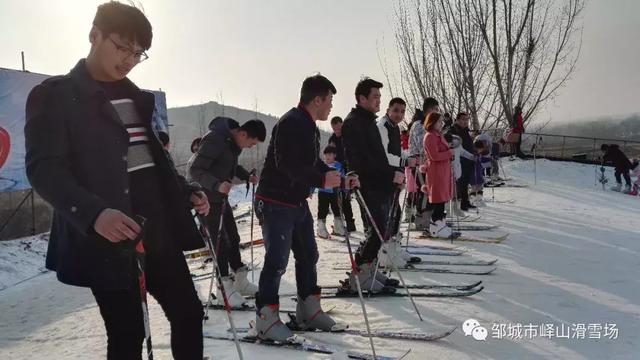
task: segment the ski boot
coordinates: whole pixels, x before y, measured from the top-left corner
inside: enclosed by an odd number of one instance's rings
[[[295,337],[293,333],[281,320],[279,316],[279,304],[269,304],[261,307],[259,312],[256,316],[255,328],[257,333],[257,337],[263,340],[286,343],[287,342],[291,342]]]
[[[326,227],[326,220],[317,219],[317,223],[316,236],[324,239],[328,239],[329,238],[329,234]]]
[[[639,186],[636,184],[635,183],[632,189],[629,193],[629,195],[634,196],[638,196],[639,188],[638,190]]]
[[[347,220],[347,231],[349,232],[353,232],[357,231],[355,224],[356,223],[352,220]]]
[[[431,211],[426,210],[420,214],[415,215],[415,221],[414,221],[416,228],[416,230],[422,231],[428,229],[429,225],[429,220],[431,217]]]
[[[430,233],[432,237],[446,238],[451,236],[452,234],[452,230],[447,225],[445,220],[443,219],[442,219],[435,222],[432,222],[430,228]]]
[[[631,185],[632,184],[628,184],[624,186],[626,187],[625,188],[622,192],[625,194],[630,194],[632,190]]]
[[[334,218],[334,222],[333,233],[334,233],[339,236],[345,236],[346,232],[346,230],[344,224],[340,218]]]
[[[453,202],[453,214],[452,214],[454,218],[462,218],[467,216],[465,212],[461,210],[461,201],[459,200],[452,200]]]
[[[338,324],[327,314],[322,309],[320,304],[321,298],[320,289],[316,289],[315,293],[306,297],[306,299],[302,299],[298,296],[297,301],[295,318],[292,319],[293,324],[297,329],[306,330],[315,330],[315,329],[326,332],[337,332],[346,330],[347,326],[344,324]]]
[[[411,207],[407,207],[407,208],[405,211],[405,215],[403,221],[403,222],[408,223],[412,223],[410,222],[414,221],[414,215],[415,209]]]
[[[379,292],[385,290],[385,284],[378,280],[375,271],[375,263],[366,263],[359,266],[359,272],[357,276],[360,281],[362,291]],[[349,283],[351,291],[357,291],[356,276],[352,271],[349,275]]]
[[[402,234],[398,233],[389,240],[394,243],[396,248],[396,251],[399,252],[402,257],[407,263],[411,264],[415,263],[419,263],[423,260],[420,257],[411,255],[406,249],[402,247]]]
[[[396,267],[402,269],[407,267],[407,262],[402,255],[400,251],[398,251],[398,247],[395,242],[391,241],[383,243],[378,253],[379,266],[383,268],[394,268]]]
[[[611,187],[610,189],[611,191],[620,192],[622,187],[622,184],[621,183],[617,183],[616,185]]]
[[[223,277],[222,281],[229,304],[233,309],[239,309],[247,306],[246,299],[236,290],[234,286],[233,281],[230,277]],[[218,286],[216,290],[217,305],[224,306],[224,298],[222,294],[221,288]]]
[[[253,295],[258,292],[258,288],[255,284],[251,283],[248,279],[248,269],[246,265],[243,266],[237,269],[234,274],[233,288],[239,293],[243,296],[249,296]]]

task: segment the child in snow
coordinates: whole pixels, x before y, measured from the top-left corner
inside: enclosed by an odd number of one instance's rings
[[[343,236],[345,235],[345,228],[340,216],[340,211],[337,200],[337,195],[333,189],[326,189],[322,188],[318,190],[318,215],[316,235],[321,238],[329,238],[329,233],[326,227],[326,219],[330,205],[334,218],[334,227],[333,231],[336,235]],[[330,168],[337,170],[342,177],[344,175],[341,163],[336,160],[337,152],[337,148],[328,145],[323,151],[324,161]]]
[[[617,184],[610,189],[614,191],[621,191],[622,183],[621,176],[625,178],[626,185],[624,193],[628,193],[631,192],[631,182],[629,172],[632,168],[632,165],[627,156],[620,150],[618,145],[614,144],[601,144],[601,150],[603,153],[603,158],[602,156],[603,163],[613,163],[615,170],[615,176]]]

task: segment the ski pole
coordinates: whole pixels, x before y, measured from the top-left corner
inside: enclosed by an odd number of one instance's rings
[[[145,271],[145,251],[143,243],[143,240],[145,236],[145,226],[146,220],[144,217],[137,215],[136,219],[140,226],[141,230],[135,242],[135,252],[138,274],[138,280],[140,293],[143,318],[143,324],[144,328],[148,359],[153,360],[152,340],[151,339],[149,316],[147,300],[146,278]]]
[[[222,280],[219,264],[217,260],[216,250],[214,249],[213,242],[206,226],[206,218],[202,215],[198,214],[198,219],[201,225],[201,231],[211,252],[215,268],[212,268],[212,277],[209,288],[207,306],[205,312],[204,321],[208,320],[209,303],[212,297],[212,288],[214,276],[214,272],[223,298],[225,311],[227,314],[228,320],[233,333],[235,343],[238,353],[240,359],[243,360],[243,354],[241,350],[236,328],[231,313],[231,309]],[[226,209],[227,197],[224,195],[221,207],[220,225],[219,223],[216,248],[219,248],[222,238],[221,234],[224,215]]]
[[[345,232],[345,238],[348,250],[352,271],[356,280],[356,285],[365,322],[367,332],[372,350],[373,358],[377,359],[373,338],[367,313],[360,281],[359,270],[356,265],[351,245],[349,231]],[[340,211],[341,221],[346,222],[346,219],[342,208],[343,200],[342,190],[346,191],[346,198],[349,199],[349,190],[342,186],[340,190],[337,191],[338,197],[338,204]],[[348,173],[347,176],[356,175],[353,173]]]
[[[410,237],[411,231],[411,225],[412,221],[410,216],[407,228],[407,237],[406,244],[405,248],[408,248],[409,244]],[[417,188],[418,184],[418,173],[419,169],[417,164],[414,170],[414,176],[413,174],[414,186]],[[413,198],[412,205],[414,207],[416,207],[416,203],[418,196],[417,196],[419,189],[414,189],[415,190],[412,194],[412,200]],[[418,162],[416,158],[416,163]],[[416,216],[417,214],[417,209],[416,211]]]
[[[255,269],[254,262],[254,253],[253,246],[254,248],[253,242],[254,237],[253,233],[254,229],[254,215],[255,215],[254,211],[255,189],[255,184],[252,184],[252,188],[251,190],[252,194],[251,207],[251,220],[250,229],[251,233],[250,237],[250,241],[251,247],[250,245],[251,267],[251,274],[252,282],[254,282],[254,267]]]
[[[254,211],[255,189],[255,184],[251,184],[251,195],[252,193],[251,202],[251,212],[250,235],[250,241],[251,271],[251,277],[253,283],[254,281],[254,257],[253,242],[254,220]],[[250,176],[256,173],[255,167],[249,174]],[[247,194],[248,196],[249,181],[247,181]]]
[[[356,197],[360,205],[365,211],[366,215],[375,231],[380,239],[382,239],[382,236],[378,226],[375,221],[370,211],[365,202],[359,189],[355,189]],[[389,258],[392,270],[396,272],[402,284],[404,289],[407,293],[410,300],[420,320],[420,321],[424,321],[422,317],[410,291],[405,282],[401,273],[392,261]]]
[[[389,212],[387,220],[387,227],[385,233],[385,237],[380,239],[382,245],[387,244],[391,236],[392,231],[391,228],[395,222],[393,218],[395,215],[395,209],[397,205],[399,198],[399,189],[396,189],[393,194],[393,198],[391,207],[389,208]],[[374,274],[378,272],[380,261],[380,257],[377,258]],[[371,295],[375,282],[372,282],[371,288],[369,290],[369,298]],[[391,260],[392,258],[390,255],[389,257]],[[385,252],[384,248],[382,251]]]

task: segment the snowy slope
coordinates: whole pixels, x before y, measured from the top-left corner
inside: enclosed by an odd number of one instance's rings
[[[405,349],[413,349],[407,359],[444,358],[467,359],[583,359],[636,359],[640,353],[640,281],[636,275],[640,265],[640,229],[637,213],[640,208],[640,198],[602,190],[600,184],[594,185],[594,167],[579,164],[537,161],[537,185],[534,185],[533,161],[504,161],[506,173],[513,181],[530,187],[487,189],[485,199],[513,200],[513,203],[490,203],[481,210],[479,223],[501,225],[495,231],[468,233],[480,236],[511,234],[502,244],[455,243],[439,242],[411,239],[411,244],[461,247],[469,251],[460,257],[422,256],[429,260],[447,260],[498,259],[498,269],[493,275],[483,276],[403,272],[406,283],[465,283],[483,279],[486,290],[470,298],[415,299],[425,321],[419,321],[408,299],[371,299],[366,303],[373,329],[433,332],[456,326],[456,332],[444,340],[431,343],[376,339],[378,354],[398,355]],[[55,359],[98,359],[105,357],[106,341],[101,318],[89,290],[61,285],[50,272],[0,291],[0,359],[50,358]],[[334,284],[345,277],[344,272],[332,268],[349,265],[345,246],[337,242],[320,240],[319,276],[321,284]],[[530,324],[580,328],[580,324],[616,324],[617,339],[606,338],[604,329],[593,327],[580,339],[524,335],[517,328]],[[243,344],[245,359],[343,359],[346,354],[320,355]],[[169,327],[158,305],[152,301],[150,314],[156,359],[170,359]],[[359,302],[355,299],[325,300],[325,306],[336,305],[334,316],[356,328],[364,328]],[[370,351],[367,338],[343,335],[309,334],[307,338],[346,350]],[[205,351],[216,359],[237,359],[234,343],[205,339]],[[461,330],[463,322],[470,318],[475,319],[490,332],[486,341],[476,341]],[[222,311],[212,311],[204,330],[223,335],[229,325]],[[280,291],[289,294],[296,291],[292,258]],[[1,271],[21,272],[22,264],[6,262],[5,248],[0,248]],[[233,314],[237,326],[244,326],[255,316],[249,312],[237,312]],[[508,333],[508,324],[512,324],[511,337],[497,338],[492,333],[500,328],[501,323]],[[238,186],[231,202],[244,202],[244,186]],[[249,221],[238,224],[244,241],[249,239]],[[196,281],[203,299],[209,281]],[[294,308],[294,302],[282,297],[282,308]],[[262,261],[264,246],[255,249],[256,261]],[[31,258],[43,264],[41,255],[31,252]],[[243,250],[243,260],[250,262],[250,250]],[[312,213],[316,212],[316,197],[311,201]],[[255,237],[260,239],[260,228],[255,226]],[[26,279],[34,273],[12,277]],[[8,277],[0,278],[6,285]],[[611,182],[614,174],[607,174]]]

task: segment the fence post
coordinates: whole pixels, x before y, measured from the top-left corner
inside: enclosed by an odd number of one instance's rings
[[[564,158],[564,154],[565,148],[566,137],[564,136],[563,135],[563,139],[561,151],[561,158],[565,159]]]
[[[597,168],[598,168],[596,162],[595,162],[596,144],[596,140],[594,137],[592,156],[592,162],[593,162],[596,169],[594,177],[594,186],[598,185],[597,184],[598,179]],[[604,188],[604,183],[603,186]]]
[[[34,197],[35,199],[35,193],[33,189],[31,191],[31,202],[32,222],[32,235],[35,235],[36,233],[36,223],[35,206],[35,202]]]

